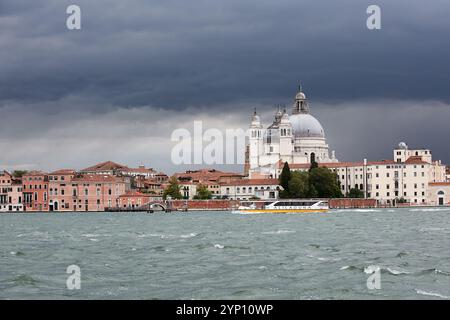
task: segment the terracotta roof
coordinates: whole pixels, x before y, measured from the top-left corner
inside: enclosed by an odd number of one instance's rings
[[[41,171],[35,170],[33,171],[28,172],[24,174],[22,175],[24,176],[38,176],[49,175],[46,173]]]
[[[124,182],[124,178],[120,178],[110,175],[106,175],[86,174],[88,175],[84,175],[76,177],[71,181],[74,182],[107,182],[111,183],[118,182]]]
[[[156,172],[151,168],[144,168],[138,167],[140,168],[126,168],[122,170],[125,171],[132,172],[145,173],[149,173]]]
[[[405,162],[407,164],[427,164],[427,162],[423,161],[421,156],[412,156],[408,158]]]
[[[130,191],[126,193],[119,196],[120,197],[151,197],[153,196],[149,194],[145,194],[137,191]]]
[[[72,169],[62,169],[49,173],[49,175],[71,175],[76,173],[76,171]]]
[[[150,185],[161,185],[161,182],[157,182],[154,178],[149,178],[151,179],[145,179],[144,182],[145,184]]]
[[[430,182],[429,185],[432,186],[450,186],[450,182]]]
[[[224,183],[220,185],[224,186],[239,186],[258,185],[279,185],[279,180],[277,179],[243,179],[241,180],[229,183]]]
[[[0,170],[0,175],[7,175],[11,177],[12,177],[12,173],[11,175],[8,171],[4,170]]]
[[[173,176],[180,180],[193,180],[202,183],[202,182],[215,181],[222,177],[233,177],[237,176],[242,177],[244,176],[241,174],[229,172],[224,172],[213,169],[202,169],[198,170],[192,171],[187,171],[183,173],[175,173]]]
[[[80,171],[83,172],[88,172],[103,171],[116,170],[120,170],[129,169],[128,167],[111,161],[106,161],[84,169]]]

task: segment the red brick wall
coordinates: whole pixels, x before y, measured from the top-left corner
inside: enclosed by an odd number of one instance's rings
[[[338,209],[339,208],[372,208],[376,207],[376,199],[355,199],[343,198],[341,199],[331,199],[329,200],[329,204],[330,208]]]
[[[172,206],[172,210],[181,210],[185,209],[192,210],[231,210],[229,209],[238,202],[231,200],[188,200],[190,201],[184,200],[172,200],[171,202]]]

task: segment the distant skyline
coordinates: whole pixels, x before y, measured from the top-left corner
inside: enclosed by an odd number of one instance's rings
[[[225,1],[203,0],[192,2],[177,0],[127,1],[64,1],[46,0],[38,1],[8,0],[0,2],[0,169],[35,169],[52,170],[62,168],[80,169],[99,162],[110,160],[131,166],[146,165],[169,173],[194,168],[187,166],[175,166],[170,162],[171,132],[178,127],[191,128],[194,120],[202,120],[206,126],[220,129],[248,127],[251,112],[256,108],[263,116],[264,125],[269,125],[277,104],[286,105],[289,113],[299,82],[310,99],[311,113],[323,124],[330,147],[340,161],[356,161],[366,158],[374,160],[392,158],[392,150],[401,140],[413,147],[431,148],[435,159],[450,164],[450,150],[446,141],[450,135],[450,62],[449,19],[450,1],[438,0],[425,4],[419,0],[377,1],[382,13],[382,30],[370,31],[366,27],[368,1],[230,0]],[[66,6],[78,4],[82,11],[82,30],[70,31],[65,28]],[[240,170],[239,166],[214,166],[228,170]]]

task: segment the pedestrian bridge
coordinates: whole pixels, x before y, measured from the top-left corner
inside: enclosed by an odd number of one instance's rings
[[[137,210],[156,211],[168,211],[168,207],[166,203],[163,201],[151,201],[149,202],[144,204],[136,208]]]

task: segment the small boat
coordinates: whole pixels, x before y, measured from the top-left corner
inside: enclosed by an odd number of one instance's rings
[[[293,200],[283,200],[285,199],[276,201],[260,203],[256,202],[251,203],[247,205],[241,205],[236,209],[231,211],[233,213],[299,213],[310,213],[329,212],[329,206],[326,200],[303,199]]]

